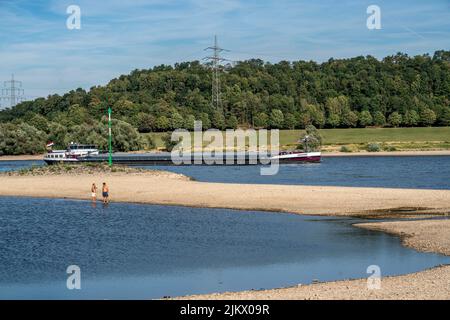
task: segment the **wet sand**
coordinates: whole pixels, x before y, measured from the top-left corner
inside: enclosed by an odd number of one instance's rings
[[[372,223],[366,223],[356,224],[357,227],[386,232],[400,237],[403,245],[424,252],[434,252],[450,256],[450,220],[446,219],[434,219],[432,220],[402,221],[395,221]]]

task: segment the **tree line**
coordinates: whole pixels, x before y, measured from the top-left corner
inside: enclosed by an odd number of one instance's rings
[[[144,145],[152,145],[151,141],[142,141],[138,133],[161,132],[181,128],[193,130],[194,120],[202,120],[204,129],[213,128],[221,129],[243,127],[287,129],[302,129],[312,124],[318,128],[345,128],[375,126],[450,126],[450,51],[440,50],[431,55],[426,54],[413,57],[400,53],[379,60],[371,56],[342,59],[330,59],[325,62],[303,61],[270,63],[255,59],[224,66],[221,74],[222,94],[222,104],[219,111],[211,105],[211,71],[208,65],[204,65],[197,61],[157,66],[147,70],[136,70],[112,80],[105,86],[96,86],[87,91],[79,88],[61,96],[56,94],[21,103],[14,107],[0,112],[0,138],[10,134],[8,130],[17,131],[17,136],[31,133],[29,126],[40,132],[39,136],[52,140],[61,146],[71,140],[88,143],[100,144],[104,141],[107,130],[104,117],[108,106],[112,106],[114,119],[120,123],[122,136],[130,143],[117,143],[118,150],[124,151],[133,150]],[[2,149],[5,142],[0,141],[0,153],[7,149]]]

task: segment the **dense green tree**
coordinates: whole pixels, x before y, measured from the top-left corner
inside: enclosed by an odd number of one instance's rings
[[[196,119],[197,120],[194,115],[189,115],[185,118],[184,127],[185,129],[191,131],[195,130],[194,129]]]
[[[71,127],[65,138],[65,143],[66,145],[72,142],[79,143],[95,144],[102,150],[108,150],[108,122],[106,117],[103,117],[101,122],[93,124],[82,124]],[[112,142],[114,151],[136,151],[143,147],[144,142],[138,131],[129,124],[120,120],[113,119],[112,124]]]
[[[391,126],[395,127],[399,127],[402,123],[402,116],[398,112],[394,112],[388,117],[388,121]]]
[[[386,119],[384,115],[381,111],[376,111],[374,114],[373,121],[374,119],[374,125],[379,126],[384,126],[386,123]]]
[[[170,119],[170,125],[172,130],[181,129],[183,129],[184,124],[184,120],[182,116],[177,112],[176,111],[172,113]]]
[[[26,121],[29,125],[33,126],[40,131],[48,133],[49,131],[49,121],[43,116],[39,114],[35,114],[28,120],[30,121]]]
[[[434,111],[429,108],[424,108],[420,113],[420,122],[425,126],[429,126],[433,125],[436,121],[436,115]]]
[[[269,125],[269,118],[267,114],[263,112],[261,112],[256,115],[254,119],[254,125],[258,128],[267,128]]]
[[[441,115],[439,119],[439,124],[445,126],[450,126],[450,107],[444,107],[442,110]]]
[[[134,123],[135,123],[135,127],[137,127],[139,132],[143,133],[147,133],[156,130],[155,123],[155,117],[150,114],[142,112],[140,112],[140,113],[136,115]]]
[[[287,113],[284,117],[284,123],[283,128],[290,129],[295,129],[296,124],[296,120],[295,116],[291,113]]]
[[[213,114],[212,123],[212,127],[216,129],[222,130],[225,129],[225,118],[222,112],[216,111]]]
[[[203,112],[200,115],[199,120],[203,121],[202,122],[202,126],[203,130],[207,130],[211,128],[211,122],[207,113]]]
[[[331,115],[330,113],[327,119],[327,123],[330,127],[335,128],[339,126],[341,122],[339,115],[337,114],[332,113]]]
[[[317,107],[315,106],[312,113],[311,112],[313,123],[313,125],[319,128],[323,128],[326,122],[326,121],[324,112]]]
[[[354,112],[350,110],[347,110],[342,113],[341,121],[340,124],[345,127],[347,128],[352,127],[356,127],[358,122],[358,115]]]
[[[0,124],[0,155],[37,154],[45,151],[47,136],[44,132],[38,130],[34,127],[26,123],[21,123],[17,125],[10,123],[6,124]]]
[[[279,129],[283,128],[284,122],[284,116],[282,111],[278,109],[273,109],[271,112],[269,121],[270,123],[270,127],[274,129]]]
[[[155,123],[155,129],[158,131],[168,131],[170,128],[171,130],[171,125],[170,121],[167,117],[163,115],[156,118]]]
[[[403,118],[403,123],[407,126],[412,126],[410,127],[417,126],[420,121],[420,117],[416,110],[407,110]]]
[[[360,126],[365,127],[369,126],[373,124],[373,120],[372,116],[369,111],[365,110],[363,110],[359,115],[359,122]]]
[[[58,148],[62,149],[66,147],[66,143],[65,139],[68,131],[66,127],[54,122],[50,122],[48,126],[49,127],[49,131],[48,140],[54,143],[56,148]]]
[[[226,125],[227,129],[236,129],[238,126],[238,121],[236,117],[237,116],[232,115],[228,117],[226,121]]]

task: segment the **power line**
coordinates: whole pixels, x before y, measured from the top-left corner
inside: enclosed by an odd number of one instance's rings
[[[221,100],[221,96],[220,75],[221,67],[220,63],[226,61],[232,61],[221,57],[220,53],[224,52],[228,52],[230,51],[222,48],[218,45],[217,35],[214,38],[214,46],[203,49],[206,51],[211,49],[213,52],[212,56],[208,56],[203,59],[208,61],[212,63],[212,69],[213,73],[212,82],[212,106],[218,111],[223,113],[222,105]]]
[[[22,82],[14,79],[14,74],[11,75],[11,80],[7,81],[4,81],[4,87],[6,87],[2,89],[2,95],[4,100],[9,100],[10,104],[10,108],[14,106],[18,103],[24,100],[24,91],[22,88]]]

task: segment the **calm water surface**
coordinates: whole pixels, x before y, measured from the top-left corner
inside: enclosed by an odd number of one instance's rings
[[[0,197],[0,298],[59,299],[101,299],[134,298],[139,299],[234,290],[270,288],[310,283],[314,278],[323,281],[350,278],[367,277],[366,270],[369,265],[380,265],[383,275],[402,274],[417,271],[443,263],[450,263],[449,258],[433,254],[419,253],[401,246],[399,239],[380,232],[373,232],[352,227],[352,220],[314,217],[272,213],[111,203],[107,208],[82,201]],[[67,290],[66,285],[66,267],[77,264],[81,269],[81,290]]]
[[[267,184],[310,185],[343,186],[370,187],[412,188],[429,189],[450,189],[450,156],[416,156],[412,157],[324,157],[322,162],[317,164],[296,164],[280,165],[279,174],[272,176],[260,176],[260,166],[167,166],[149,167],[181,173],[200,181],[234,183]]]
[[[17,160],[13,161],[0,161],[0,172],[10,171],[23,169],[25,168],[29,168],[33,166],[40,166],[45,165],[45,161],[34,160],[30,161],[26,160],[22,160],[18,161]]]

